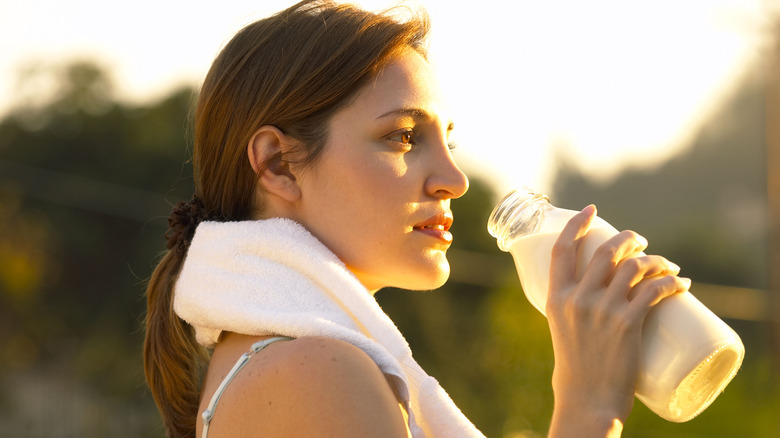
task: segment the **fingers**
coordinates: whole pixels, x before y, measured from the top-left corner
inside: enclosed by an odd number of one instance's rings
[[[679,277],[675,275],[666,275],[662,276],[650,277],[643,280],[635,286],[632,292],[633,297],[630,302],[628,310],[629,314],[629,318],[641,321],[653,306],[657,304],[662,300],[672,295],[688,291],[691,285],[691,280],[687,278]]]
[[[633,231],[622,231],[608,240],[597,248],[582,278],[582,283],[590,285],[594,288],[605,287],[612,281],[615,274],[619,272],[618,267],[624,260],[628,260],[640,253],[647,247],[648,243],[646,239]],[[628,269],[629,272],[642,273],[642,268],[648,269],[652,264],[634,266],[635,270]],[[635,262],[629,262],[633,265]]]
[[[637,257],[631,257],[620,262],[612,279],[604,294],[604,300],[612,306],[626,306],[628,321],[642,321],[651,308],[663,299],[675,294],[687,291],[691,283],[690,279],[678,277],[680,267],[661,256],[653,255],[645,255]]]
[[[661,256],[653,255],[642,255],[627,258],[620,261],[617,266],[607,288],[607,294],[620,299],[632,299],[636,292],[635,286],[644,279],[650,277],[670,275],[675,276],[680,272],[680,267]]]
[[[552,249],[552,262],[547,307],[556,309],[572,298],[579,303],[616,308],[632,307],[637,310],[630,310],[642,319],[641,314],[667,296],[687,290],[691,280],[676,277],[681,268],[661,256],[646,255],[642,252],[648,245],[647,239],[632,231],[622,231],[598,246],[580,279],[578,275],[582,267],[577,266],[584,252],[590,254],[593,249],[588,249],[586,236],[589,232],[596,213],[596,206],[590,205],[572,218],[561,233]]]
[[[555,243],[552,250],[552,260],[550,276],[550,286],[551,290],[557,290],[566,285],[574,282],[576,270],[578,249],[583,238],[587,233],[592,222],[596,215],[596,207],[593,205],[589,205],[571,219],[563,229]]]

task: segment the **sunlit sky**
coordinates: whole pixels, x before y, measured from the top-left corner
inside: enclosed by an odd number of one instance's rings
[[[762,33],[778,0],[602,0],[580,1],[548,0],[483,0],[477,1],[419,0],[432,17],[431,57],[439,72],[457,126],[458,158],[469,173],[491,177],[501,191],[524,184],[548,191],[554,160],[553,149],[564,150],[591,173],[606,178],[625,166],[657,165],[679,148],[749,65],[761,59]],[[220,47],[244,24],[293,4],[288,0],[225,0],[218,2],[171,0],[120,2],[89,0],[0,0],[0,113],[5,113],[13,103],[16,71],[33,62],[60,62],[75,58],[96,59],[111,70],[121,98],[143,103],[164,95],[175,85],[200,82]],[[388,0],[357,1],[371,10],[393,4]]]

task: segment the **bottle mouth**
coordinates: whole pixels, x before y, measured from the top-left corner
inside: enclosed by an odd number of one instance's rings
[[[509,192],[494,208],[488,220],[487,228],[490,235],[497,239],[498,247],[503,251],[507,252],[511,244],[516,238],[533,233],[539,228],[541,212],[538,208],[527,208],[538,201],[550,202],[544,194],[538,194],[528,187],[523,187]]]

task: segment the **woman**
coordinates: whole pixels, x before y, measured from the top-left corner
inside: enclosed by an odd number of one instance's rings
[[[196,192],[191,201],[177,205],[169,219],[168,249],[149,282],[145,364],[146,376],[170,436],[444,436],[481,436],[438,385],[416,365],[401,335],[373,300],[373,293],[386,286],[425,290],[441,286],[450,273],[445,253],[452,240],[450,201],[466,193],[469,181],[453,161],[448,137],[453,128],[423,47],[429,26],[424,15],[402,20],[324,1],[304,1],[274,16],[247,26],[229,42],[214,62],[201,91],[195,116],[194,165]],[[548,311],[556,362],[553,379],[555,403],[550,436],[617,436],[632,406],[641,326],[646,312],[665,296],[688,289],[688,282],[676,276],[678,268],[661,257],[639,255],[647,243],[633,232],[623,232],[602,246],[581,278],[575,278],[577,245],[596,213],[591,205],[571,221],[555,246]]]

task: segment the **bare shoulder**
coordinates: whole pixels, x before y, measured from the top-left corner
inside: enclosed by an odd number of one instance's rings
[[[222,396],[211,424],[210,437],[227,436],[357,436],[376,436],[399,437],[407,435],[405,422],[394,394],[380,369],[366,353],[349,343],[327,337],[305,337],[294,340],[273,343],[257,354],[233,380]]]
[[[275,354],[268,354],[263,364],[257,364],[263,368],[262,376],[255,382],[264,385],[284,385],[284,388],[308,399],[313,399],[318,397],[331,398],[335,396],[347,396],[351,390],[363,388],[365,384],[369,383],[381,390],[390,389],[380,369],[365,352],[351,344],[336,339],[324,337],[305,337],[280,344]]]

